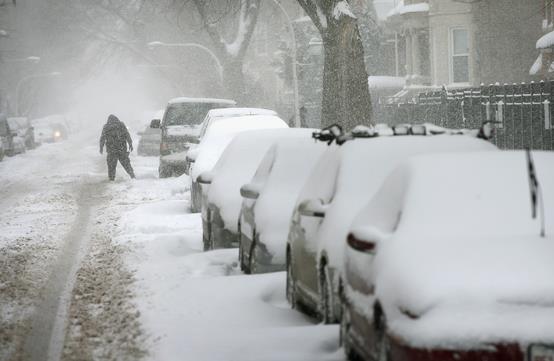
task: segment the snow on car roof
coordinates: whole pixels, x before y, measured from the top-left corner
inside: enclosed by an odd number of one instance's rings
[[[440,136],[411,136],[381,137],[370,139],[355,139],[339,147],[331,149],[322,156],[313,170],[299,197],[298,202],[308,199],[321,199],[325,202],[329,202],[325,217],[322,222],[316,238],[318,245],[312,245],[314,249],[326,249],[329,256],[328,263],[334,267],[341,268],[342,264],[343,240],[346,239],[348,228],[353,218],[372,197],[388,174],[403,160],[413,155],[425,153],[489,150],[497,149],[492,144],[483,140],[467,136],[438,135]]]
[[[234,118],[232,122],[216,122],[210,127],[201,141],[198,146],[198,155],[191,172],[192,179],[195,180],[203,172],[211,170],[216,163],[226,147],[236,135],[247,130],[262,129],[287,128],[288,126],[281,118],[271,115],[256,115],[254,116],[243,116]]]
[[[487,343],[534,342],[552,342],[554,336],[554,291],[554,232],[554,154],[550,152],[533,152],[536,171],[543,193],[547,235],[544,239],[539,236],[540,224],[531,218],[530,192],[525,152],[502,152],[415,156],[390,175],[378,194],[358,216],[353,224],[353,233],[361,239],[381,233],[375,262],[377,273],[377,296],[385,308],[391,331],[409,344],[422,347],[473,347]],[[398,306],[420,317],[415,320],[398,314]]]
[[[181,97],[177,97],[179,98],[174,98],[170,100],[169,100],[168,104],[189,103],[218,103],[225,104],[234,105],[237,103],[233,100],[226,99],[208,98],[197,98]]]
[[[285,264],[285,245],[288,233],[289,225],[296,199],[311,170],[323,152],[327,149],[327,145],[321,142],[314,142],[311,136],[313,129],[297,129],[293,136],[277,140],[265,156],[264,162],[272,162],[269,174],[256,174],[252,180],[253,183],[261,182],[263,187],[255,206],[255,217],[256,229],[259,233],[260,239],[273,256],[273,263]],[[261,163],[258,169],[262,167]],[[263,179],[264,175],[268,177]]]
[[[258,108],[242,108],[235,107],[231,108],[222,108],[212,109],[208,112],[207,117],[211,118],[228,117],[232,117],[248,115],[277,115],[277,112],[268,109]]]
[[[267,151],[275,142],[288,137],[306,137],[305,132],[299,128],[286,129],[256,130],[245,132],[238,135],[232,140],[219,160],[214,167],[214,177],[210,186],[208,194],[208,202],[214,204],[220,208],[220,213],[226,228],[236,233],[238,217],[240,211],[242,199],[240,195],[240,187],[251,180],[259,164]]]

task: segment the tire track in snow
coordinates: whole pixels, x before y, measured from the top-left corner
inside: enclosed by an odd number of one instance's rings
[[[64,343],[68,311],[71,301],[71,296],[78,269],[87,250],[91,232],[91,216],[102,199],[96,195],[102,194],[106,184],[105,182],[86,182],[80,188],[78,200],[79,206],[77,216],[69,232],[65,237],[63,250],[59,257],[45,286],[43,297],[37,307],[24,346],[24,360],[60,360]]]

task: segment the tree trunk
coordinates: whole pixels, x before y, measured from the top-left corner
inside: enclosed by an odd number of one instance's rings
[[[342,16],[336,21],[330,22],[323,38],[324,48],[324,65],[322,111],[322,126],[327,126],[336,123],[340,124],[346,130],[350,129],[359,124],[370,125],[372,109],[368,85],[368,76],[365,68],[363,47],[356,19],[348,16]]]
[[[234,59],[229,59],[223,62],[223,87],[225,90],[226,96],[235,100],[239,104],[243,105],[247,103],[246,94],[246,84],[244,75],[243,70],[243,64],[242,60]]]

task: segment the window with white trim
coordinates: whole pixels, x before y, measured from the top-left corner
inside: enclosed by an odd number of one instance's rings
[[[469,34],[467,29],[461,28],[457,28],[451,30],[451,79],[452,83],[469,83]]]

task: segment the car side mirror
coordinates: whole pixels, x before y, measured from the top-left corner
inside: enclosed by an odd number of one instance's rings
[[[161,123],[160,119],[152,119],[150,124],[150,128],[157,129],[161,128],[160,127],[160,123]]]
[[[308,199],[310,200],[305,200],[300,203],[298,207],[298,212],[303,216],[313,217],[317,217],[321,218],[325,217],[327,206],[323,204],[323,201],[319,199]]]
[[[240,193],[243,198],[252,199],[254,200],[258,198],[260,194],[260,191],[259,186],[250,183],[243,185],[240,189]]]
[[[197,182],[201,184],[211,184],[213,179],[213,172],[209,171],[208,171],[201,173],[197,178]]]

